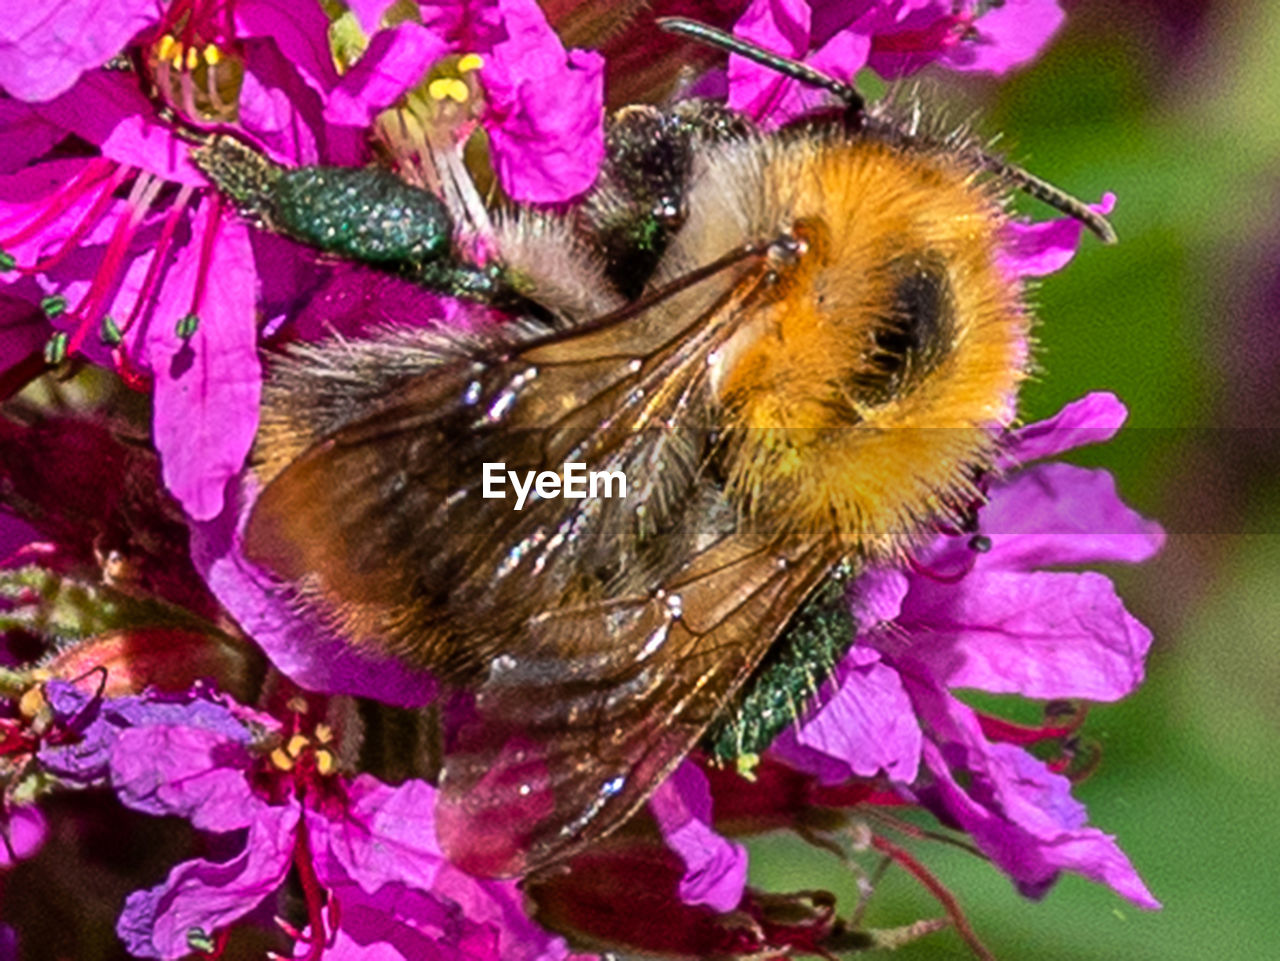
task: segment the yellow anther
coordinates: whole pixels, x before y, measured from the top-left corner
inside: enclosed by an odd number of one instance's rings
[[[194,47],[187,48],[186,59],[186,65],[188,70],[194,71],[200,63],[200,55],[198,50]]]
[[[331,774],[335,770],[336,764],[333,753],[327,750],[322,749],[315,752],[316,769],[318,773],[324,776]]]
[[[162,60],[169,59],[175,45],[175,38],[170,34],[164,34],[157,45],[156,52],[157,59]]]
[[[481,69],[484,65],[484,60],[479,54],[473,53],[468,53],[461,57],[457,64],[457,70],[459,74],[464,74]]]
[[[465,103],[469,96],[469,90],[466,84],[462,80],[456,79],[450,79],[448,89],[448,96],[458,103]]]
[[[439,78],[430,82],[428,86],[428,94],[433,100],[442,101],[448,98],[451,78]]]
[[[208,43],[203,50],[203,57],[209,66],[216,66],[222,57],[219,49],[214,43]]]
[[[317,742],[321,744],[329,744],[333,739],[333,729],[328,724],[318,723],[314,730],[314,737]]]
[[[297,758],[305,750],[309,743],[308,737],[300,734],[295,734],[286,744],[285,749],[290,757]]]
[[[28,719],[36,717],[47,704],[42,687],[35,686],[26,690],[19,699],[18,706],[20,715]]]
[[[184,57],[184,48],[180,41],[175,41],[174,48],[174,53],[170,59],[173,67],[178,70],[182,70]]]
[[[295,764],[294,760],[280,748],[275,748],[269,756],[272,765],[279,770],[287,772],[292,770]]]
[[[292,712],[298,714],[305,714],[308,710],[308,705],[306,699],[300,696],[291,697],[286,705],[287,709]]]

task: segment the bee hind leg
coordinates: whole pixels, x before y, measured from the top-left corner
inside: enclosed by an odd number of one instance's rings
[[[806,706],[853,642],[855,630],[846,592],[850,573],[839,569],[807,598],[731,704],[702,739],[701,746],[716,764],[732,764],[742,758],[763,753],[777,736],[791,724],[798,723]]]
[[[192,152],[193,161],[250,222],[329,254],[395,273],[428,288],[452,296],[504,306],[519,299],[506,283],[500,269],[468,263],[455,246],[453,221],[444,202],[430,192],[407,183],[389,171],[373,167],[356,168],[313,166],[289,168],[233,137],[221,134]]]

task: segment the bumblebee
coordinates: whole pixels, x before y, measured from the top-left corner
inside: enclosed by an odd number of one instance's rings
[[[612,119],[601,178],[583,202],[560,214],[515,207],[497,215],[484,263],[465,256],[446,203],[380,169],[282,168],[227,136],[197,150],[198,163],[247,216],[276,231],[444,292],[503,308],[509,320],[465,333],[439,324],[292,348],[272,365],[251,465],[261,490],[245,527],[244,551],[305,609],[357,644],[391,652],[437,675],[454,693],[446,704],[438,831],[450,858],[477,875],[518,876],[574,854],[620,825],[699,742],[722,762],[758,753],[789,723],[853,639],[845,588],[868,563],[902,560],[924,536],[969,523],[1028,371],[1029,315],[1020,286],[999,263],[1010,193],[1023,189],[1078,217],[1108,241],[1111,228],[1082,204],[961,137],[936,135],[866,106],[852,88],[697,23],[667,20],[665,27],[750,57],[836,94],[843,106],[768,133],[727,109],[699,101],[625,108]],[[485,464],[562,477],[568,464],[626,475],[626,499],[568,499],[537,493],[518,511],[510,498],[484,497]]]

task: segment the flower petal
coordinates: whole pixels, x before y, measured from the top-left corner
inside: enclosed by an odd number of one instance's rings
[[[15,805],[0,813],[0,871],[12,867],[16,862],[31,857],[40,849],[47,834],[47,822],[39,809],[33,805]]]
[[[290,863],[299,811],[297,807],[268,807],[259,811],[249,827],[242,852],[228,861],[191,860],[177,865],[160,886],[130,894],[117,924],[117,933],[131,954],[143,958],[179,959],[192,955],[191,933],[209,935],[248,913],[283,882]]]
[[[1012,221],[1005,227],[1003,248],[999,256],[1001,266],[1007,274],[1016,278],[1045,276],[1061,269],[1073,259],[1082,239],[1084,224],[1071,216],[1042,222],[1026,222]],[[1109,192],[1104,194],[1100,202],[1089,206],[1095,212],[1106,215],[1111,213],[1116,204],[1116,195]]]
[[[1079,447],[1108,441],[1118,432],[1127,418],[1127,409],[1115,395],[1107,392],[1094,392],[1068,404],[1050,418],[1024,427],[1016,431],[1000,466],[1005,470],[1033,461],[1048,458]]]
[[[0,100],[0,173],[5,174],[13,173],[44,154],[55,144],[65,136],[65,132],[43,118],[37,108],[15,100]]]
[[[824,784],[841,784],[853,777],[875,777],[882,772],[897,783],[911,783],[917,777],[923,735],[897,671],[881,661],[881,654],[870,648],[856,645],[838,666],[798,730],[789,727],[773,744],[771,752],[790,766],[814,775]]]
[[[389,105],[421,80],[429,66],[448,52],[448,46],[437,36],[417,23],[407,22],[394,28],[376,33],[357,63],[342,77],[325,106],[324,117],[330,123],[364,128],[368,126],[376,113]]]
[[[99,67],[122,50],[137,32],[160,19],[162,5],[156,0],[56,0],[6,5],[5,14],[0,20],[0,85],[18,100],[47,101],[69,90],[85,71]]]
[[[339,927],[324,952],[325,961],[404,961],[408,959],[427,961],[497,961],[501,956],[498,951],[498,933],[493,927],[467,918],[456,906],[429,893],[395,884],[386,885],[372,894],[357,885],[346,882],[328,885],[330,896],[341,904]],[[295,958],[311,956],[313,947],[300,939],[295,949]]]
[[[1073,870],[1108,886],[1141,907],[1159,907],[1111,836],[1086,826],[1086,809],[1070,795],[1070,780],[1049,770],[1045,764],[1014,745],[988,743],[974,711],[928,680],[924,667],[912,664],[903,670],[915,706],[938,743],[925,742],[924,759],[932,779],[916,791],[919,799],[946,820],[964,829],[1001,870],[1008,874],[1026,897],[1040,898],[1053,883],[1061,870]]]
[[[154,815],[176,815],[186,818],[202,830],[221,832],[245,828],[264,816],[270,806],[253,794],[246,776],[252,761],[247,746],[208,730],[177,724],[155,724],[121,731],[111,751],[110,763],[113,787],[124,805]]]
[[[1156,909],[1160,907],[1111,835],[1083,825],[1084,810],[1069,794],[1070,782],[1021,749],[1010,745],[991,744],[987,767],[975,775],[968,791],[960,787],[936,747],[928,745],[925,757],[935,776],[934,800],[1016,884],[1020,891],[1029,898],[1041,898],[1053,884],[1061,870],[1070,870],[1109,887],[1141,908]]]
[[[1107,470],[1083,468],[1063,462],[1036,465],[996,487],[980,515],[981,531],[991,539],[991,549],[977,559],[977,571],[1014,570],[1104,562],[1140,563],[1155,555],[1164,543],[1164,529],[1125,505],[1118,494],[1114,477]]]
[[[491,108],[483,123],[489,132],[494,169],[505,190],[518,202],[551,203],[568,200],[587,190],[594,181],[604,154],[603,123],[603,58],[597,53],[580,50],[566,52],[534,0],[503,0],[502,7],[508,38],[494,46],[490,59],[479,73]]]
[[[346,811],[341,819],[309,815],[313,854],[323,880],[331,856],[344,874],[371,895],[386,883],[401,883],[415,889],[431,890],[444,859],[436,840],[434,815],[435,789],[423,781],[411,780],[393,788],[366,774],[361,774],[348,786]],[[338,873],[328,869],[328,875]]]
[[[261,38],[275,45],[283,57],[316,93],[324,95],[336,84],[338,77],[328,42],[328,18],[320,4],[298,3],[287,0],[239,0],[233,8],[237,33],[240,38]]]
[[[221,513],[226,482],[240,472],[256,431],[261,378],[254,309],[255,275],[247,228],[237,220],[219,219],[218,202],[211,197],[203,201],[192,240],[179,254],[169,272],[144,342],[144,355],[155,381],[153,431],[166,485],[195,520],[209,520]],[[201,272],[208,280],[196,331],[188,340],[178,336],[175,327],[190,307]]]
[[[951,687],[970,687],[997,693],[1018,693],[1037,699],[1078,698],[1112,702],[1134,690],[1144,678],[1144,660],[1153,635],[1125,610],[1109,579],[1097,573],[1023,573],[974,571],[957,586],[920,579],[906,599],[898,625],[919,638],[912,651],[934,677]]]
[[[87,76],[71,90],[49,103],[38,108],[40,117],[64,130],[77,135],[100,150],[103,156],[122,164],[143,169],[170,182],[202,186],[207,181],[190,160],[190,144],[176,137],[171,126],[158,122],[153,107],[141,91],[134,75],[111,72],[97,72]]]
[[[191,554],[196,567],[220,602],[282,672],[304,687],[333,694],[352,694],[406,707],[418,707],[435,699],[438,685],[426,673],[406,665],[403,660],[356,648],[324,625],[321,618],[303,612],[286,591],[244,557],[239,547],[239,530],[247,519],[257,492],[245,494],[241,484],[252,482],[242,479],[233,483],[224,513],[210,522],[192,524]]]
[[[729,912],[739,905],[745,889],[747,869],[747,854],[744,848],[723,838],[712,829],[712,799],[706,777],[693,762],[686,760],[658,789],[650,799],[649,806],[667,843],[684,861],[686,872],[679,885],[679,895],[686,904],[705,905],[719,912]]]
[[[949,68],[961,71],[1002,74],[1022,66],[1039,56],[1065,20],[1065,14],[1057,0],[1005,0],[993,5],[975,22],[972,33],[948,49],[943,61]]]

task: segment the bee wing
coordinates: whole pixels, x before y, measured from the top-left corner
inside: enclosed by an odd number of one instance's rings
[[[710,292],[691,290],[681,304],[666,304],[661,323],[653,311],[544,337],[519,345],[424,350],[421,370],[363,403],[365,407],[271,478],[251,512],[244,541],[245,555],[295,587],[302,602],[318,611],[355,642],[383,647],[451,678],[480,669],[533,610],[555,609],[574,592],[600,598],[625,582],[624,569],[646,567],[625,555],[639,539],[640,523],[693,532],[706,521],[681,513],[695,511],[697,430],[670,428],[689,419],[707,378],[706,356],[731,328],[754,284],[741,279]],[[559,474],[570,461],[587,471],[620,472],[638,487],[621,500],[529,497],[520,510],[510,482],[504,498],[488,496],[486,464],[525,476],[546,471]],[[305,405],[311,392],[324,398],[323,375],[296,364],[290,375]],[[659,583],[660,571],[645,574],[643,586]],[[330,360],[317,368],[330,371],[341,363]],[[350,351],[362,348],[339,344],[329,349]]]
[[[754,539],[732,534],[697,556],[663,586],[644,597],[612,599],[550,611],[532,619],[518,649],[494,659],[487,678],[446,724],[445,761],[436,830],[450,859],[478,876],[516,876],[575,854],[625,821],[694,745],[767,650],[803,599],[829,572],[841,552],[834,541],[763,544]]]

